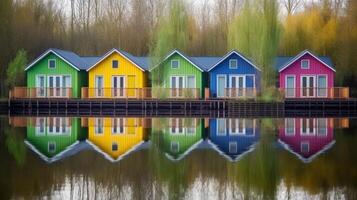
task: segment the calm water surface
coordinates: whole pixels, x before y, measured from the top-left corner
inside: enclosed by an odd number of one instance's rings
[[[213,119],[189,118],[115,118],[17,117],[0,117],[0,199],[177,199],[357,199],[357,133],[356,120],[344,118],[335,119],[329,118],[288,118],[284,119],[250,118]]]

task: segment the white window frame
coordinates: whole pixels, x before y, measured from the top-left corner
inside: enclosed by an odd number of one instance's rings
[[[229,150],[228,148],[229,153],[236,153],[238,152],[238,144],[235,140],[235,142],[230,141],[229,144]],[[231,150],[231,146],[234,145],[235,145],[235,151],[233,152]]]
[[[317,118],[316,121],[316,135],[320,137],[327,137],[328,129],[328,122],[327,118]],[[322,134],[319,133],[319,124],[320,124],[319,120],[323,120],[325,121],[325,125],[327,125],[323,128],[325,128],[325,132]]]
[[[116,95],[112,95],[112,97],[126,97],[126,91],[125,93],[126,83],[126,76],[122,75],[113,75],[111,79],[111,88],[114,89],[115,89],[114,86],[114,78],[117,78],[118,83],[120,83],[120,79],[123,78],[123,85],[122,87],[118,87],[118,84],[116,89],[123,89],[123,92],[121,96],[119,91],[118,93],[117,91]],[[103,86],[104,84],[104,78],[103,80]]]
[[[294,91],[292,96],[288,96],[286,91],[285,93],[285,97],[291,98],[295,98],[296,96],[296,75],[291,75],[289,74],[285,76],[285,90],[289,89],[288,87],[287,89],[288,78],[292,78],[294,79],[293,84],[294,84],[293,87],[293,91]]]
[[[94,80],[95,78],[94,82],[95,86],[95,96],[98,97],[104,97],[104,76],[102,75],[95,75]],[[97,78],[98,78],[100,77],[102,78],[102,82],[101,95],[99,95],[99,88],[97,86]]]
[[[216,121],[216,130],[217,136],[226,136],[227,134],[227,120],[224,118],[217,118]],[[224,132],[219,132],[219,121],[225,122],[224,123]]]
[[[300,65],[301,69],[310,69],[310,60],[308,59],[303,59],[300,61]],[[303,62],[307,62],[307,68],[303,67]]]
[[[70,122],[69,123],[69,118],[61,117],[52,117],[47,119],[47,134],[50,135],[60,136],[63,135],[69,135],[71,132],[71,127],[69,126]],[[52,131],[50,131],[50,120],[54,120],[53,123]],[[65,130],[63,133],[62,126],[63,122],[65,126]],[[58,126],[59,128],[59,132],[55,131],[55,130]],[[57,124],[57,119],[59,119],[59,124]]]
[[[37,117],[36,120],[36,130],[35,135],[38,136],[44,136],[46,133],[46,118],[44,117]],[[40,124],[40,120],[43,120],[43,129],[42,133],[40,130],[41,130]]]
[[[94,133],[96,136],[103,135],[104,135],[104,119],[102,118],[95,118],[94,121]],[[103,121],[102,122],[101,124],[102,126],[101,128],[102,132],[98,132],[99,128],[98,129],[99,120]]]
[[[315,87],[317,88],[316,95],[318,97],[327,97],[328,93],[328,75],[326,74],[318,74],[315,79],[316,79],[315,82],[316,83]],[[325,77],[326,79],[326,88],[321,88],[326,90],[326,94],[322,96],[319,95],[319,89],[320,89],[318,85],[319,81],[319,77]]]
[[[125,133],[126,131],[125,122],[126,122],[125,118],[112,118],[112,135],[120,135]],[[120,125],[120,120],[122,120],[122,126],[118,126]],[[117,125],[115,126],[114,127],[115,121],[117,121]],[[116,132],[115,130],[114,128],[116,128]],[[121,130],[123,131],[120,131]]]
[[[312,127],[307,127],[309,128],[305,127],[307,128],[305,129],[309,129],[309,132],[303,132],[303,120],[311,120],[311,118],[301,118],[300,121],[300,130],[301,136],[315,136],[316,134],[316,118],[312,118],[313,122],[313,123]],[[310,131],[312,128],[312,132]]]
[[[285,136],[295,136],[295,132],[296,126],[295,118],[285,118]],[[287,125],[288,127],[287,123],[288,125],[288,120],[292,120],[293,122],[293,131],[292,133],[288,133],[288,129]]]
[[[234,119],[229,119],[229,135],[245,135],[246,133],[246,128],[245,119],[234,118]],[[232,121],[235,120],[236,124],[236,127],[234,131],[233,132],[232,125]],[[242,122],[243,126],[241,131],[239,128],[239,124]]]
[[[119,67],[119,60],[113,59],[112,62],[112,69],[118,69]],[[116,60],[117,64],[117,67],[114,67],[114,63]]]
[[[57,64],[56,59],[48,59],[48,69],[56,69],[57,68]],[[50,62],[53,61],[54,61],[55,65],[54,63],[55,66],[54,67],[50,67]]]
[[[238,59],[230,59],[229,62],[229,69],[238,69]],[[232,63],[234,60],[236,64],[236,66],[233,66]]]
[[[173,59],[172,61],[171,59],[170,66],[172,69],[179,69],[180,67],[180,60],[176,59]],[[173,63],[176,62],[177,62],[177,67],[173,67]]]
[[[307,141],[302,141],[300,145],[300,149],[302,153],[308,153],[310,150],[310,143]],[[303,151],[303,145],[307,145],[307,151]]]
[[[186,135],[191,136],[195,136],[196,130],[197,119],[195,118],[191,119],[185,119],[188,120],[192,120],[193,128],[191,125],[187,125],[186,130]]]
[[[170,148],[171,152],[178,153],[180,150],[180,143],[177,141],[171,141],[170,146]],[[177,150],[174,151],[173,146],[175,143],[177,146]]]
[[[225,91],[227,87],[227,76],[224,74],[217,74],[216,81],[216,91],[217,97],[222,98],[222,97],[226,97],[228,95],[224,94],[227,92]],[[223,96],[219,96],[218,93],[219,95],[218,88],[218,81],[220,77],[222,77],[226,80],[225,81],[224,89],[223,94],[224,92]]]
[[[46,89],[47,83],[47,79],[45,74],[38,74],[35,79],[36,83],[35,82],[36,86],[36,96],[39,97],[45,97],[46,95]],[[43,77],[44,85],[45,86],[41,87],[40,88],[39,83],[38,81],[40,77]],[[43,90],[43,95],[39,95],[41,90]]]
[[[318,78],[314,75],[301,75],[300,78],[300,97],[307,98],[312,98],[316,97],[317,93],[316,95],[316,78]],[[313,96],[303,96],[303,77],[306,77],[308,79],[311,77],[313,77],[313,86],[312,88],[313,92]],[[306,87],[309,88],[311,87]]]
[[[196,76],[194,75],[187,75],[186,77],[186,81],[185,79],[186,83],[184,84],[186,89],[187,87],[188,89],[188,79],[189,77],[193,77],[194,79],[194,87],[191,88],[196,88]]]
[[[169,122],[170,126],[169,127],[171,136],[172,135],[185,135],[184,120],[183,118],[169,118]],[[179,121],[182,120],[181,127],[178,125],[180,125]],[[173,129],[173,125],[175,124],[175,129]],[[182,130],[180,133],[180,129]]]
[[[57,146],[55,141],[49,141],[48,144],[48,152],[50,153],[52,153],[56,152],[56,148]],[[54,145],[54,149],[52,150],[50,150],[50,144],[53,144]]]

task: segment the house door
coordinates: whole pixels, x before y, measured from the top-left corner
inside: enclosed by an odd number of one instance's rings
[[[112,79],[112,85],[113,91],[112,96],[115,97],[125,97],[125,77],[123,76],[113,76]]]
[[[240,76],[240,75],[238,76],[230,76],[230,97],[241,97],[245,95],[245,76]]]
[[[36,97],[45,97],[45,76],[37,76],[36,81]]]
[[[95,89],[96,97],[102,97],[103,95],[103,77],[101,76],[96,76],[95,79]]]
[[[182,97],[183,95],[183,88],[185,87],[184,76],[172,76],[171,79],[171,97]]]
[[[61,76],[48,76],[49,95],[49,97],[60,97],[61,95]]]
[[[301,96],[304,97],[314,97],[315,95],[315,76],[302,76],[301,88],[302,92]]]
[[[293,76],[287,76],[286,81],[286,87],[285,95],[288,99],[289,98],[295,97],[295,77]]]
[[[226,76],[224,75],[218,75],[217,78],[217,97],[223,97],[227,96],[225,94],[225,90],[227,86],[226,83]]]
[[[126,86],[127,90],[126,88],[127,92],[127,96],[133,98],[137,97],[137,93],[135,81],[135,75],[128,75],[127,78],[127,88]]]

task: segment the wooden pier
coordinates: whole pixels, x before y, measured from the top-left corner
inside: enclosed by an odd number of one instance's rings
[[[77,116],[94,116],[98,115],[119,116],[205,116],[210,117],[245,116],[275,117],[290,116],[307,116],[311,114],[325,116],[357,116],[357,99],[302,99],[286,100],[283,102],[271,102],[232,100],[217,99],[211,100],[185,100],[181,99],[169,100],[160,100],[156,99],[144,100],[116,99],[41,99],[36,98],[32,99],[22,99],[0,100],[0,113],[14,115],[54,115]]]

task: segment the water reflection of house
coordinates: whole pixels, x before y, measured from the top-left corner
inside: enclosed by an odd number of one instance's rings
[[[285,149],[294,154],[301,160],[304,162],[310,162],[320,154],[331,148],[335,144],[334,135],[334,120],[330,118],[285,118],[283,125],[279,130],[279,142]]]
[[[258,141],[260,136],[259,128],[257,128],[255,119],[247,119],[237,118],[227,119],[222,118],[218,119],[210,119],[210,131],[209,142],[215,150],[219,152],[224,157],[231,161],[236,161],[246,154],[254,150],[255,145]]]
[[[88,118],[88,136],[87,143],[93,147],[97,151],[104,155],[105,158],[113,162],[118,161],[122,159],[127,155],[131,153],[140,149],[145,146],[146,134],[146,130],[143,125],[145,119],[139,118]]]
[[[155,140],[156,144],[159,146],[160,150],[164,152],[167,158],[173,161],[177,161],[182,159],[203,142],[202,135],[203,128],[203,124],[201,119],[191,118],[170,118],[168,119],[157,119],[153,120],[153,131],[155,132],[151,137],[158,137],[158,140]],[[166,124],[162,126],[162,124]]]
[[[28,147],[34,152],[38,154],[41,158],[47,162],[53,162],[64,158],[74,154],[81,150],[84,147],[80,144],[80,140],[84,139],[85,135],[85,131],[80,125],[80,118],[53,117],[37,117],[35,118],[28,118],[27,123],[27,136],[25,142]]]

